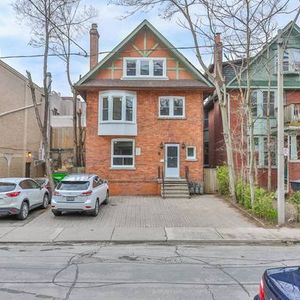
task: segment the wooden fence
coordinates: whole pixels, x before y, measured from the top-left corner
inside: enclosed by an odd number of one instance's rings
[[[214,168],[204,168],[204,193],[210,194],[212,193],[216,193],[218,188],[217,183],[216,173],[216,169]]]

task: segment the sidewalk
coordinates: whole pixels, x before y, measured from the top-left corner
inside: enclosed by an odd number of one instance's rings
[[[205,243],[265,243],[300,242],[300,229],[283,228],[279,229],[270,229],[259,227],[222,199],[212,195],[204,195],[185,199],[163,199],[159,197],[111,197],[109,205],[101,206],[100,213],[97,217],[76,214],[54,217],[50,210],[37,210],[32,212],[26,221],[18,221],[12,218],[0,219],[0,243],[19,243],[88,242],[117,242],[121,243],[138,242],[178,243],[182,242]]]
[[[282,243],[293,242],[300,243],[300,229],[283,228],[277,229],[253,228],[238,227],[230,228],[192,227],[154,227],[150,228],[136,227],[93,227],[83,228],[79,231],[78,228],[60,227],[51,228],[47,227],[27,227],[0,227],[0,243],[34,243],[77,242],[81,243],[88,242],[104,242],[127,243],[145,243],[149,242],[162,243],[182,242],[201,243],[232,244],[259,244]]]

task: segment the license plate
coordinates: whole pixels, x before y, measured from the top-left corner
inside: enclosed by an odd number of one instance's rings
[[[68,201],[74,201],[75,199],[75,197],[73,196],[67,196],[66,199]]]

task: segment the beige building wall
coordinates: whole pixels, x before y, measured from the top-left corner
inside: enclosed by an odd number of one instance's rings
[[[25,170],[26,162],[30,163],[30,177],[43,176],[43,163],[39,161],[39,153],[41,145],[41,135],[37,123],[30,91],[26,77],[21,74],[0,60],[0,90],[1,94],[0,101],[0,177],[25,176]],[[36,90],[37,101],[41,103],[40,108],[41,117],[43,114],[43,107],[44,103],[41,90],[38,86]],[[31,152],[31,158],[29,154]]]

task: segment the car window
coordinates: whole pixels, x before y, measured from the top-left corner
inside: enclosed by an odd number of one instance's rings
[[[73,191],[80,190],[87,190],[89,186],[89,181],[63,181],[59,183],[57,187],[58,190],[75,190]]]
[[[93,183],[93,188],[97,187],[102,184],[102,181],[98,176],[94,178]]]
[[[42,185],[46,184],[46,179],[37,179],[35,180],[39,185],[43,186]]]
[[[31,185],[28,180],[24,180],[19,184],[22,189],[31,189],[32,188]]]
[[[6,192],[13,191],[15,189],[16,185],[17,184],[5,182],[0,182],[0,192]]]
[[[40,185],[36,182],[32,180],[28,180],[29,184],[31,189],[39,189],[40,187]]]

